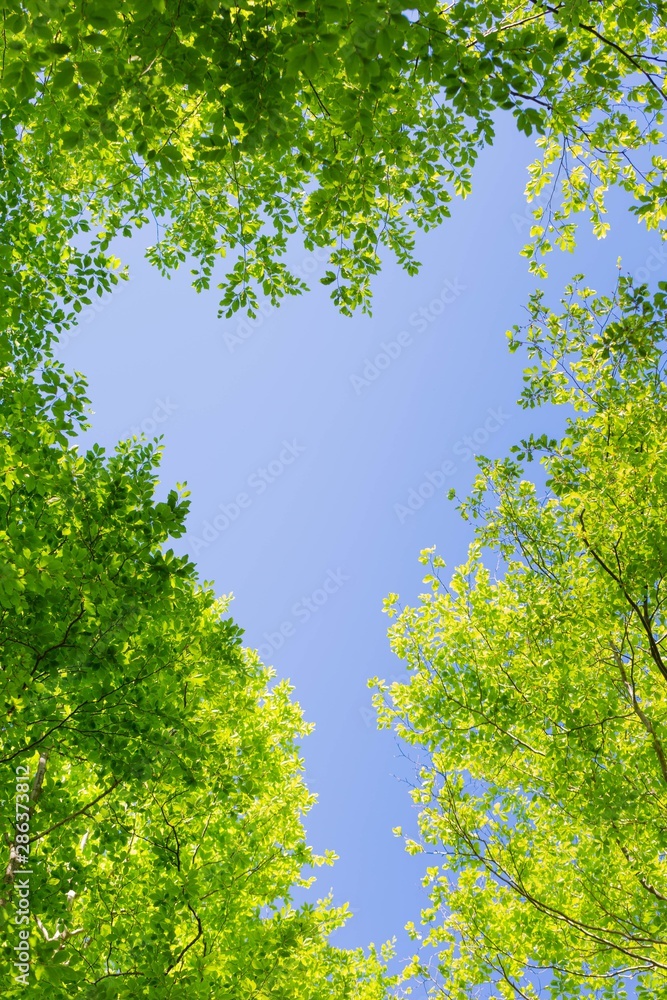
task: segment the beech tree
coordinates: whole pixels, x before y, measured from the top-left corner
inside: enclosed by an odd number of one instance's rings
[[[415,272],[414,231],[442,223],[454,197],[470,193],[474,165],[503,111],[538,145],[526,196],[547,195],[524,253],[539,276],[550,248],[573,248],[578,215],[588,214],[596,236],[605,236],[605,193],[620,186],[647,227],[664,231],[667,184],[662,153],[667,29],[664,2],[624,0],[612,5],[571,0],[422,1],[409,10],[393,0],[122,0],[24,0],[3,6],[0,72],[0,514],[0,635],[5,716],[1,756],[6,769],[22,768],[25,807],[15,811],[12,784],[0,791],[6,845],[2,961],[12,977],[12,922],[27,845],[32,866],[30,943],[42,992],[50,997],[267,997],[379,1000],[389,987],[380,956],[331,948],[327,934],[346,917],[328,901],[297,908],[291,898],[317,860],[305,843],[300,819],[313,801],[301,779],[298,743],[307,730],[289,694],[246,649],[226,607],[167,546],[182,531],[188,496],[181,487],[156,500],[156,449],[142,442],[122,443],[113,456],[74,447],[86,407],[84,383],[48,359],[53,340],[124,273],[110,251],[114,239],[151,224],[157,235],[147,257],[165,274],[187,262],[198,290],[217,283],[223,315],[305,290],[283,261],[292,236],[330,255],[324,282],[340,310],[369,309],[371,282],[387,253]],[[562,442],[531,438],[511,461],[486,463],[464,514],[479,524],[469,561],[444,588],[433,556],[432,593],[399,617],[391,639],[414,673],[412,683],[385,689],[381,720],[428,753],[416,799],[422,805],[420,850],[444,852],[443,864],[427,869],[434,904],[424,914],[426,944],[442,951],[432,989],[459,998],[484,987],[493,995],[535,997],[545,982],[555,996],[620,997],[630,980],[642,997],[665,989],[665,717],[663,643],[664,288],[654,297],[622,280],[614,302],[575,288],[560,317],[535,296],[525,344],[538,363],[528,379],[524,403],[557,402],[578,411]],[[523,478],[522,461],[541,454],[550,479],[546,498]],[[506,569],[499,577],[485,558],[493,552]],[[408,972],[431,975],[418,957]]]
[[[19,360],[30,370],[50,348],[55,338],[73,325],[82,309],[91,302],[90,296],[110,291],[126,273],[118,260],[101,247],[104,238],[91,231],[91,221],[82,214],[79,206],[62,192],[48,189],[44,182],[44,173],[35,163],[27,161],[15,136],[11,119],[0,114],[0,161],[2,165],[0,180],[0,367]]]
[[[58,204],[58,213],[94,221],[102,252],[113,237],[150,223],[158,229],[149,257],[165,273],[190,259],[197,289],[220,280],[214,270],[218,258],[233,254],[220,287],[222,312],[254,308],[259,290],[274,301],[304,288],[282,261],[290,235],[298,231],[307,248],[328,248],[331,263],[323,278],[343,312],[368,307],[371,280],[387,251],[414,271],[414,229],[436,226],[448,214],[451,197],[467,195],[479,150],[493,141],[497,113],[511,113],[520,131],[536,134],[540,154],[531,169],[528,198],[553,188],[548,210],[538,209],[531,244],[525,251],[536,273],[544,273],[543,254],[554,245],[573,246],[576,213],[587,211],[598,236],[605,234],[604,193],[615,184],[631,194],[634,210],[650,227],[662,228],[665,216],[665,160],[662,154],[666,41],[664,2],[625,0],[611,5],[570,0],[420,2],[410,10],[395,0],[283,0],[270,4],[244,0],[93,0],[82,6],[67,0],[21,0],[4,5],[0,111],[5,172],[17,157],[41,193],[35,195],[36,225],[43,225],[45,201]]]
[[[420,839],[407,841],[407,849],[430,859],[425,874],[431,904],[410,932],[425,948],[408,971],[430,982],[432,996],[655,998],[667,990],[667,530],[667,388],[665,383],[667,282],[653,295],[622,277],[613,298],[598,296],[583,284],[569,287],[561,314],[550,311],[540,294],[532,298],[530,326],[511,333],[511,348],[525,347],[534,364],[527,370],[523,406],[557,404],[571,414],[564,437],[531,436],[502,461],[482,460],[475,488],[460,510],[476,527],[468,560],[444,583],[442,557],[427,548],[421,561],[431,567],[419,605],[399,611],[396,594],[387,599],[392,647],[412,673],[408,683],[378,684],[376,698],[382,726],[391,726],[420,754],[420,779],[413,796],[419,807]],[[543,488],[524,478],[524,462],[539,457],[547,478]]]
[[[381,1000],[387,987],[380,956],[330,947],[327,935],[349,915],[329,900],[298,906],[291,901],[295,888],[311,885],[313,867],[333,860],[333,853],[317,858],[305,842],[302,818],[314,801],[303,781],[299,743],[309,730],[285,682],[277,683],[255,654],[241,646],[241,632],[228,615],[228,601],[198,584],[193,564],[168,548],[168,540],[182,534],[188,494],[180,487],[156,499],[156,445],[124,441],[110,457],[97,446],[82,454],[75,445],[86,414],[85,384],[54,361],[33,372],[14,362],[0,376],[0,635],[2,694],[5,711],[0,752],[3,774],[0,802],[4,857],[0,879],[0,959],[3,997],[22,996],[26,984],[48,998],[197,997]],[[26,976],[15,964],[24,922],[29,932],[30,969]]]

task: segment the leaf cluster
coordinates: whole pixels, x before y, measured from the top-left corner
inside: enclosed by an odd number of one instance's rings
[[[228,615],[228,601],[198,583],[193,565],[167,546],[184,531],[188,493],[181,487],[156,500],[157,447],[137,440],[122,442],[110,457],[98,445],[81,454],[75,437],[86,421],[85,383],[53,361],[32,372],[16,361],[0,374],[0,692],[5,708],[0,757],[6,776],[27,765],[32,773],[29,817],[15,806],[13,779],[0,788],[0,810],[5,858],[0,910],[3,996],[19,996],[24,987],[14,981],[16,885],[25,866],[15,859],[18,836],[29,825],[32,986],[49,998],[159,997],[269,997],[380,1000],[387,990],[382,958],[338,949],[327,943],[330,932],[347,920],[347,909],[324,901],[296,906],[293,892],[311,885],[313,866],[333,861],[333,853],[317,858],[306,843],[302,821],[315,799],[303,782],[299,743],[309,731],[286,683],[276,683],[254,653],[241,646],[242,633]]]
[[[525,251],[536,274],[545,273],[542,255],[555,245],[572,248],[578,212],[588,212],[598,237],[606,233],[605,192],[615,184],[630,192],[635,210],[649,227],[663,229],[665,196],[664,159],[656,148],[663,138],[665,33],[663,5],[627,0],[610,5],[538,0],[441,3],[424,0],[408,12],[397,0],[281,0],[272,4],[222,0],[91,2],[82,7],[67,0],[32,0],[4,7],[0,110],[8,147],[19,136],[17,157],[47,199],[60,198],[103,229],[102,251],[110,239],[154,220],[159,235],[148,256],[165,273],[189,261],[196,289],[219,284],[221,312],[228,316],[240,308],[255,312],[260,293],[274,302],[305,287],[282,261],[292,234],[299,232],[307,249],[328,248],[331,295],[343,313],[369,306],[371,281],[387,251],[411,272],[416,269],[413,228],[431,228],[448,215],[452,198],[470,192],[472,169],[482,147],[493,141],[496,113],[510,112],[521,132],[537,135],[542,157],[533,164],[527,194],[531,200],[551,189],[548,204],[538,206],[533,240]],[[232,254],[223,282],[218,282],[217,261]]]
[[[425,958],[416,957],[410,971],[433,981],[433,995],[468,996],[483,986],[491,997],[617,997],[662,995],[667,985],[667,614],[667,399],[665,382],[667,297],[621,277],[614,297],[597,296],[582,283],[570,285],[558,315],[534,296],[528,328],[510,333],[513,348],[525,347],[534,363],[526,372],[525,407],[556,402],[571,413],[563,438],[532,437],[502,461],[483,460],[473,493],[460,509],[476,529],[468,560],[444,583],[442,558],[425,549],[423,561],[431,566],[419,606],[403,609],[390,630],[392,646],[411,672],[409,683],[376,683],[380,720],[426,754],[414,798],[420,809],[421,838],[412,849],[436,856],[425,877],[432,903],[423,913]],[[547,477],[543,490],[524,477],[523,460],[539,456]],[[438,953],[437,973],[425,959],[431,947]],[[392,595],[386,609],[395,615],[397,595]]]

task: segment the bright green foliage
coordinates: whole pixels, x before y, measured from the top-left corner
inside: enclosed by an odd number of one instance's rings
[[[666,283],[654,297],[622,278],[613,302],[583,287],[570,287],[562,316],[551,313],[538,295],[531,300],[531,326],[510,336],[513,349],[524,344],[535,364],[527,371],[523,405],[563,404],[571,415],[563,440],[529,439],[510,460],[483,462],[472,495],[461,510],[477,524],[467,563],[456,570],[448,586],[439,580],[443,559],[426,549],[421,560],[432,565],[420,606],[403,610],[390,630],[393,647],[411,671],[410,682],[388,686],[377,680],[379,718],[424,754],[420,785],[413,794],[420,811],[421,842],[408,841],[408,850],[435,856],[425,876],[433,905],[423,912],[424,947],[434,946],[441,956],[432,996],[516,998],[625,997],[630,980],[643,1000],[667,995],[667,532],[667,387],[665,383]],[[524,479],[521,462],[539,455],[548,479],[543,489]],[[396,594],[385,604],[390,615],[397,614]],[[415,959],[412,971],[418,974],[427,957]]]
[[[31,995],[47,998],[177,998],[381,1000],[386,990],[380,958],[330,947],[327,934],[346,919],[346,908],[333,909],[329,901],[296,907],[290,902],[294,888],[311,884],[310,868],[334,859],[314,857],[304,840],[302,817],[314,800],[302,780],[297,744],[308,731],[285,683],[275,684],[254,653],[241,648],[241,632],[226,615],[228,603],[197,584],[193,565],[166,548],[168,539],[182,534],[187,502],[183,489],[156,501],[155,446],[125,441],[110,458],[97,445],[83,455],[71,443],[86,416],[85,386],[53,362],[34,375],[7,366],[0,380],[0,635],[2,696],[5,712],[1,744],[0,820],[3,837],[0,971],[3,997],[25,995],[23,986],[14,984],[17,888],[24,867],[15,858],[24,837],[25,813],[15,826],[14,776],[17,765],[30,765],[31,775],[23,801],[30,804]]]
[[[78,205],[64,194],[45,185],[46,163],[36,158],[28,164],[21,152],[21,144],[16,142],[11,119],[0,119],[0,159],[2,172],[0,176],[0,367],[19,358],[25,363],[37,363],[40,352],[51,344],[53,338],[72,325],[83,308],[91,302],[90,296],[110,290],[125,273],[116,273],[120,262],[100,249],[101,238],[88,236],[92,227]]]
[[[253,310],[259,289],[273,301],[304,288],[281,261],[290,234],[300,230],[306,247],[330,248],[330,267],[323,279],[344,313],[368,304],[371,282],[385,247],[410,271],[415,269],[413,229],[438,224],[448,213],[453,194],[467,195],[478,150],[493,139],[495,113],[511,111],[520,131],[538,134],[542,158],[534,164],[528,192],[530,199],[552,186],[559,188],[545,217],[540,208],[529,254],[537,274],[545,270],[539,256],[555,243],[569,249],[574,241],[573,212],[588,211],[597,235],[605,234],[604,195],[610,184],[626,188],[648,227],[663,227],[667,191],[663,157],[659,155],[665,99],[663,73],[667,51],[663,1],[625,0],[610,4],[565,0],[552,6],[543,0],[458,0],[454,3],[423,0],[408,10],[397,0],[186,0],[94,0],[82,6],[67,0],[26,0],[4,6],[0,118],[5,119],[5,144],[16,126],[22,158],[47,191],[69,195],[72,205],[90,213],[108,238],[155,220],[159,237],[148,255],[165,273],[190,258],[196,288],[209,287],[217,260],[231,250],[234,258],[224,282],[221,309],[227,315],[241,307]]]

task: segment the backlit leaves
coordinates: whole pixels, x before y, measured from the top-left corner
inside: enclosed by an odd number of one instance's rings
[[[471,172],[481,147],[493,141],[496,111],[511,112],[520,131],[537,137],[554,166],[541,179],[555,194],[527,253],[533,272],[544,273],[543,255],[554,245],[571,250],[576,217],[586,212],[598,237],[605,236],[604,195],[615,184],[626,190],[647,226],[662,230],[664,223],[664,166],[657,147],[663,138],[665,29],[642,0],[613,5],[508,3],[499,0],[448,5],[425,1],[408,10],[388,0],[320,3],[235,4],[201,0],[192,4],[128,2],[81,8],[66,1],[7,8],[4,21],[6,45],[0,91],[0,113],[22,132],[21,159],[51,200],[64,194],[113,234],[152,214],[161,222],[160,241],[150,258],[167,271],[194,257],[205,287],[224,254],[231,254],[231,271],[223,279],[222,313],[253,305],[265,273],[272,275],[268,296],[274,302],[301,289],[299,283],[274,268],[286,246],[272,237],[299,230],[306,243],[329,249],[336,280],[332,295],[341,310],[368,309],[372,280],[387,249],[410,271],[417,267],[410,247],[412,229],[437,225],[447,216],[449,199],[469,193]]]
[[[512,459],[482,463],[472,495],[460,509],[476,528],[468,560],[445,583],[442,559],[426,549],[421,560],[431,568],[419,606],[403,609],[390,628],[391,643],[410,671],[409,683],[375,683],[381,725],[394,727],[407,743],[421,750],[420,783],[412,795],[420,810],[421,842],[406,842],[406,850],[438,853],[443,861],[427,875],[432,906],[422,914],[425,958],[416,957],[410,972],[432,984],[433,995],[468,996],[475,985],[487,984],[490,996],[627,998],[629,982],[640,996],[660,996],[667,986],[667,812],[667,684],[665,594],[667,571],[667,402],[664,377],[667,294],[662,286],[654,297],[622,277],[614,297],[598,296],[581,282],[568,288],[562,315],[550,311],[539,294],[531,299],[529,327],[512,331],[510,347],[529,352],[523,405],[566,405],[571,416],[561,440],[535,434],[515,448]],[[546,475],[546,489],[524,478],[523,462],[540,457]],[[385,610],[396,615],[398,596],[388,597]],[[438,972],[426,959],[436,949]]]

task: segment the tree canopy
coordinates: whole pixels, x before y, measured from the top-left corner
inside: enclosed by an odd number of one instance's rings
[[[421,2],[408,10],[394,0],[283,0],[270,4],[244,0],[128,0],[81,5],[65,0],[28,0],[3,7],[3,52],[0,94],[4,171],[13,172],[17,158],[36,186],[35,206],[46,200],[70,221],[91,218],[102,231],[102,251],[113,236],[153,222],[158,232],[148,257],[165,272],[190,259],[196,288],[209,287],[217,260],[231,251],[233,258],[221,283],[223,313],[255,306],[259,290],[274,300],[304,287],[282,261],[290,234],[299,232],[307,247],[328,248],[331,262],[323,280],[344,313],[369,304],[370,280],[388,251],[411,271],[416,267],[413,229],[433,227],[447,215],[452,197],[470,192],[472,169],[482,147],[492,142],[498,113],[509,112],[522,132],[538,136],[539,156],[531,169],[528,197],[555,188],[547,209],[540,209],[527,253],[537,273],[545,271],[541,255],[555,244],[571,249],[577,212],[587,211],[598,236],[605,233],[604,195],[612,184],[631,193],[635,210],[650,227],[662,228],[665,215],[665,162],[658,148],[664,132],[665,3],[630,0],[607,4],[567,0]]]
[[[52,344],[90,301],[124,276],[111,244],[149,225],[156,233],[147,257],[165,274],[187,263],[197,290],[218,284],[221,316],[305,290],[284,260],[292,236],[329,253],[324,281],[342,312],[370,308],[371,282],[387,253],[415,272],[415,231],[442,223],[454,198],[469,195],[476,161],[505,113],[538,144],[526,196],[540,199],[525,255],[538,276],[551,248],[573,249],[580,214],[604,237],[607,191],[619,187],[644,225],[665,234],[667,179],[663,152],[667,27],[663,1],[425,0],[408,9],[393,0],[89,0],[24,0],[3,6],[0,73],[0,630],[5,718],[0,757],[23,776],[0,792],[6,860],[0,910],[3,973],[10,982],[14,962],[11,916],[27,856],[39,876],[32,884],[34,973],[44,996],[329,1000],[383,1000],[391,986],[381,954],[333,948],[327,935],[346,919],[346,907],[294,902],[316,864],[301,823],[313,800],[304,783],[298,745],[308,729],[289,691],[241,643],[241,632],[186,557],[175,557],[169,540],[182,534],[188,494],[182,486],[157,499],[157,448],[140,440],[80,453],[75,442],[86,418],[85,383],[49,358]],[[411,932],[425,947],[406,972],[424,978],[434,995],[514,997],[654,997],[667,989],[665,562],[665,334],[667,286],[653,293],[622,278],[613,297],[598,297],[579,279],[556,314],[535,294],[528,330],[514,329],[509,345],[532,358],[522,403],[564,405],[571,418],[561,441],[533,435],[506,461],[486,462],[461,513],[476,525],[468,561],[444,585],[441,557],[425,549],[430,590],[391,627],[392,646],[413,673],[409,684],[377,685],[380,720],[425,755],[418,789],[421,838],[407,849],[437,856],[426,874],[432,904]],[[538,456],[544,466],[546,488],[524,479],[524,463]]]
[[[472,494],[460,509],[476,526],[468,561],[442,582],[443,558],[426,549],[421,560],[431,566],[420,605],[403,609],[390,629],[392,646],[411,672],[409,683],[377,684],[380,720],[423,754],[415,800],[420,806],[420,841],[409,840],[407,849],[433,857],[426,872],[432,904],[422,913],[424,954],[412,967],[433,983],[433,996],[462,997],[485,985],[493,997],[657,997],[667,989],[667,682],[666,637],[667,482],[666,478],[667,400],[665,383],[667,282],[653,295],[622,277],[614,298],[597,296],[584,284],[569,287],[561,314],[550,311],[540,294],[532,298],[530,326],[511,333],[511,347],[524,346],[535,363],[527,370],[523,405],[558,404],[571,414],[563,438],[530,437],[507,460],[483,462]],[[524,461],[539,456],[547,478],[543,488],[524,478]],[[439,950],[438,972],[429,972],[428,945]],[[385,605],[390,615],[398,613],[397,594]]]
[[[0,376],[0,534],[0,638],[4,716],[0,756],[5,774],[17,772],[19,783],[4,780],[0,792],[4,854],[0,913],[3,996],[20,995],[26,983],[16,980],[17,903],[29,869],[32,964],[29,983],[50,998],[152,997],[309,998],[380,1000],[387,988],[380,957],[330,947],[328,933],[346,920],[347,907],[292,903],[295,890],[311,884],[313,866],[333,861],[333,852],[317,858],[306,844],[301,820],[314,801],[302,778],[299,742],[309,730],[285,682],[276,683],[254,653],[241,646],[241,631],[227,615],[228,602],[197,582],[193,565],[166,546],[181,534],[188,501],[182,488],[156,499],[156,445],[124,441],[110,457],[97,446],[81,454],[75,444],[86,414],[85,384],[53,361],[34,373],[17,362]]]

